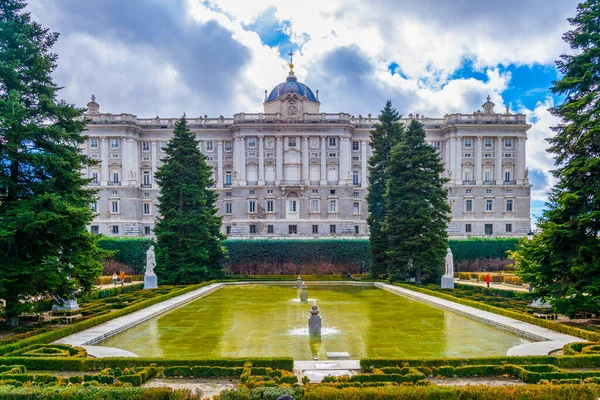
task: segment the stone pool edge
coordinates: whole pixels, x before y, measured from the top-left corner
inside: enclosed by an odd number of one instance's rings
[[[507,355],[512,356],[545,355],[562,348],[565,344],[585,340],[569,335],[563,334],[535,325],[456,303],[418,292],[380,282],[330,281],[306,281],[310,285],[331,285],[372,286],[441,308],[449,310],[478,321],[539,341],[516,346],[507,350]],[[289,281],[243,281],[241,282],[227,282],[215,283],[151,306],[127,315],[60,339],[52,343],[67,344],[84,347],[88,346],[98,348],[92,345],[126,330],[150,319],[214,292],[222,287],[230,285],[248,285],[253,284],[294,286],[297,282]],[[126,356],[119,354],[120,349],[115,348],[113,354],[99,356]]]

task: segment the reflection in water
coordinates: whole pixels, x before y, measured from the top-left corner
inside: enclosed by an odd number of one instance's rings
[[[365,357],[421,357],[505,355],[509,348],[522,342],[519,336],[438,308],[372,287],[344,286],[308,286],[312,297],[317,299],[323,320],[321,338],[310,338],[307,326],[310,306],[297,300],[297,288],[288,286],[245,285],[225,287],[207,296],[141,324],[104,341],[100,345],[122,348],[142,356],[189,357],[239,357],[256,356],[267,357],[290,356],[296,359],[326,359],[326,352],[348,352],[353,359]]]

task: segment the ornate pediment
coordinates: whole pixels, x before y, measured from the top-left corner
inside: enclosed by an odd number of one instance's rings
[[[283,100],[283,106],[282,115],[284,119],[288,120],[292,120],[301,119],[303,115],[303,102],[302,97],[298,95],[292,91],[292,92],[285,96]]]

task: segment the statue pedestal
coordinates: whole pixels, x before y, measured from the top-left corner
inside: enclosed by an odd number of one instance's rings
[[[62,306],[58,303],[54,303],[52,306],[52,311],[75,311],[79,310],[79,307],[76,299],[71,299],[67,300],[64,300],[64,302]]]
[[[454,289],[454,277],[452,276],[443,275],[441,279],[441,288],[444,289]]]
[[[157,283],[157,276],[155,275],[150,275],[152,276],[145,275],[144,278],[144,290],[153,289],[154,289],[158,288]]]

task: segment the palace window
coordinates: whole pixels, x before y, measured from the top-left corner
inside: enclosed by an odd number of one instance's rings
[[[464,138],[464,148],[468,149],[472,148],[472,138],[468,137],[466,138]]]
[[[492,139],[490,138],[486,138],[482,139],[484,140],[484,147],[487,148],[491,148],[492,146]]]
[[[113,225],[112,228],[112,233],[115,234],[119,234],[119,226],[117,225]]]
[[[354,202],[353,205],[353,214],[355,215],[359,215],[360,213],[360,203],[358,202]]]
[[[273,234],[274,232],[274,225],[267,225],[267,233],[269,234]]]
[[[336,193],[336,190],[334,189],[332,190],[330,190],[330,194],[333,195],[337,194]]]
[[[472,231],[472,224],[465,224],[465,233],[471,233]]]
[[[472,194],[472,189],[466,189],[466,194]]]
[[[510,170],[506,170],[504,173],[504,182],[510,182],[511,180],[511,172]]]
[[[149,226],[145,226],[144,229],[144,234],[146,235],[150,235],[151,233],[151,227]]]
[[[297,234],[297,225],[290,225],[289,224],[288,229],[289,234]]]
[[[267,189],[267,194],[273,194],[273,190],[271,189]]]
[[[232,203],[230,202],[225,202],[225,213],[228,215],[232,214]]]
[[[120,183],[119,176],[119,172],[113,172],[113,183],[117,184]]]
[[[248,203],[248,212],[251,213],[256,213],[256,201],[254,200],[250,200]]]
[[[311,202],[311,212],[314,213],[318,213],[320,210],[320,200],[316,199],[312,199]]]
[[[506,192],[508,194],[512,194],[512,189],[507,189]]]
[[[513,200],[511,199],[507,199],[506,202],[506,212],[513,212]]]
[[[353,193],[353,197],[356,198],[360,197],[359,196],[359,192],[358,191],[354,191]]]
[[[505,138],[504,143],[504,147],[507,148],[511,148],[513,147],[513,143],[512,138]]]
[[[91,184],[97,184],[99,183],[98,179],[98,175],[99,175],[97,171],[93,171],[92,174],[92,179]]]
[[[145,141],[143,142],[142,143],[142,151],[146,152],[150,150],[150,143],[146,141]]]
[[[250,189],[249,192],[250,195],[255,195],[255,189]]]
[[[352,144],[352,149],[353,151],[357,151],[359,150],[360,142],[358,141],[353,141]]]
[[[296,147],[297,142],[295,137],[292,137],[288,138],[288,147]]]
[[[329,140],[329,147],[336,147],[337,143],[336,137],[330,137]]]
[[[267,200],[266,204],[267,212],[269,213],[273,213],[274,211],[274,201],[272,200]]]
[[[359,234],[359,227],[360,226],[356,225],[354,227],[354,232],[355,234]]]
[[[98,203],[96,202],[92,202],[90,207],[92,212],[95,213],[97,213],[98,207]]]
[[[289,212],[294,213],[298,212],[297,211],[297,201],[295,200],[289,200],[288,204],[288,208]]]
[[[143,174],[143,183],[145,186],[149,186],[151,184],[150,179],[150,171],[144,171]]]
[[[434,141],[433,143],[433,147],[438,150],[442,149],[441,148],[441,142],[439,141]]]
[[[90,141],[90,147],[93,148],[97,148],[98,146],[98,139],[96,138],[91,138]]]
[[[230,171],[226,171],[225,176],[225,185],[227,186],[231,186],[232,184],[232,172]]]
[[[354,186],[359,186],[360,184],[360,178],[359,171],[357,170],[353,170],[352,173],[352,181]]]
[[[145,215],[149,215],[151,214],[150,209],[150,203],[148,202],[144,203],[143,204],[143,214]]]
[[[251,234],[255,234],[256,232],[256,225],[252,224],[250,225],[249,226],[249,233]]]
[[[232,142],[230,141],[225,141],[224,143],[224,147],[225,151],[231,151],[232,149]]]
[[[317,225],[312,225],[312,233],[314,234],[318,234],[319,232],[319,226]]]
[[[484,231],[485,235],[493,235],[493,224],[485,224],[484,227]]]
[[[101,233],[99,231],[99,226],[97,225],[92,225],[91,228],[91,234],[97,234]]]
[[[252,137],[248,138],[248,147],[251,148],[255,148],[256,146],[256,138]]]
[[[469,199],[465,200],[465,212],[473,212],[473,200]]]
[[[512,233],[512,224],[506,224],[506,232],[508,233]]]
[[[119,201],[111,201],[111,213],[119,213]]]
[[[337,213],[337,200],[330,200],[329,203],[329,212],[332,213]]]
[[[335,152],[330,152],[329,154],[328,152],[328,157],[333,158],[337,157],[337,153]]]
[[[225,196],[228,197],[232,197],[232,192],[228,191],[229,192],[225,192]]]
[[[492,193],[492,189],[486,189],[486,194],[491,194]]]
[[[330,232],[331,234],[335,234],[336,232],[336,225],[330,225]]]
[[[214,147],[214,142],[212,141],[207,141],[206,144],[206,150],[209,151],[213,151]]]
[[[231,226],[226,226],[226,234],[229,235],[231,234]]]
[[[488,212],[492,212],[493,210],[493,200],[491,199],[486,199],[485,202],[485,211]]]
[[[507,158],[511,158],[513,157],[513,153],[504,153],[504,157]]]

